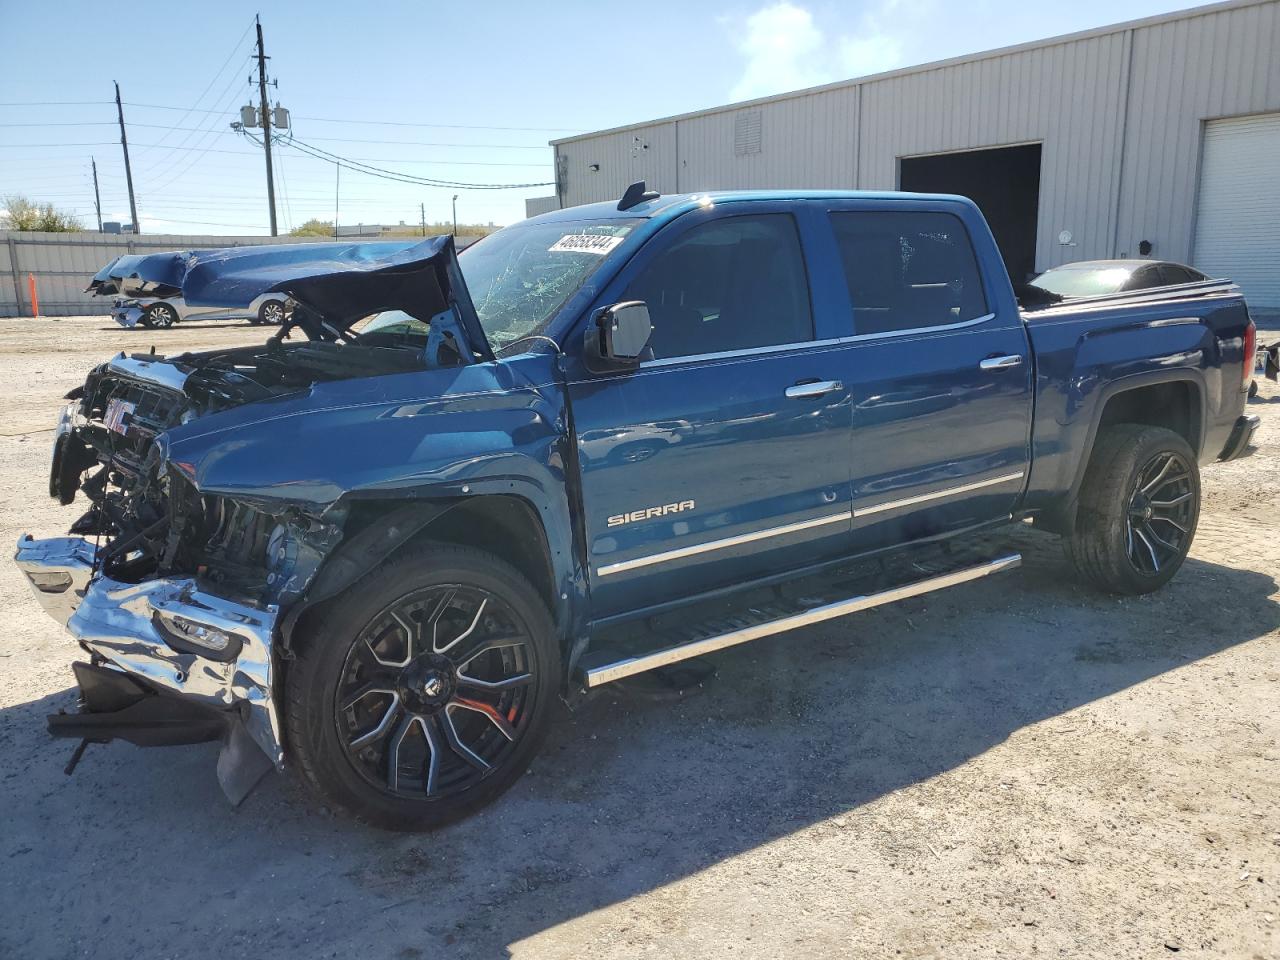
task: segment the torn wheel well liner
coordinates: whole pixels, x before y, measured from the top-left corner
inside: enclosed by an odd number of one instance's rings
[[[281,622],[282,649],[289,651],[297,635],[309,634],[304,624],[308,617],[322,615],[324,605],[341,594],[379,564],[423,539],[477,547],[501,557],[514,566],[533,584],[550,608],[554,608],[555,587],[547,537],[534,508],[521,498],[508,495],[488,495],[461,499],[425,500],[389,505],[384,501],[361,501],[353,504],[346,537],[320,569],[304,597],[289,610]]]

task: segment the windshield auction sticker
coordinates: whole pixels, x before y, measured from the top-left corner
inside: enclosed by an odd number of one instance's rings
[[[562,237],[549,248],[549,252],[564,252],[587,253],[605,256],[623,241],[624,236],[612,236],[596,234],[571,234]]]

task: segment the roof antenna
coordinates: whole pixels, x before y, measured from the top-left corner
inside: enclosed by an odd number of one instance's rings
[[[641,180],[628,186],[617,206],[618,211],[624,211],[650,200],[657,199],[661,194],[657,191],[647,190],[645,181]]]

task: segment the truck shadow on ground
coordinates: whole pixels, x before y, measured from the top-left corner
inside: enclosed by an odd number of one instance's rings
[[[72,745],[47,741],[43,716],[70,703],[69,691],[0,713],[0,739],[26,768],[0,783],[0,798],[11,819],[0,857],[9,936],[24,957],[69,956],[110,942],[131,957],[235,955],[251,948],[266,956],[493,957],[552,927],[649,891],[966,763],[1016,731],[1275,630],[1280,623],[1271,576],[1192,560],[1168,588],[1152,597],[1116,600],[1074,584],[1053,540],[1020,530],[1014,536],[1028,561],[1018,572],[718,654],[718,675],[696,694],[662,703],[610,688],[559,720],[533,770],[505,798],[474,818],[432,835],[389,835],[328,815],[288,778],[272,777],[237,811],[227,807],[216,790],[211,747],[143,751],[124,746],[93,748],[72,780],[60,774]]]

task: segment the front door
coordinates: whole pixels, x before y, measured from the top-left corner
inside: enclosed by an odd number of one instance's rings
[[[732,204],[685,215],[654,238],[604,294],[603,303],[640,299],[648,305],[653,326],[652,356],[631,373],[574,376],[569,388],[579,453],[594,616],[603,619],[826,560],[848,549],[850,400],[838,369],[841,356],[836,346],[815,344],[815,314],[807,281],[800,223],[785,206],[762,202]]]

